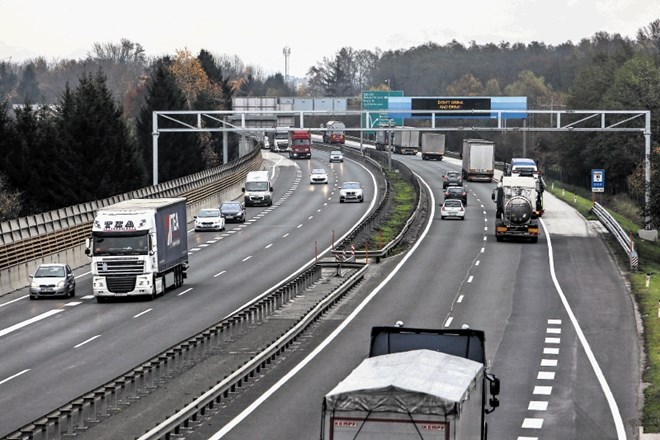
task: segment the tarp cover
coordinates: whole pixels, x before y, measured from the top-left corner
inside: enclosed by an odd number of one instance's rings
[[[423,349],[377,356],[366,359],[332,390],[325,397],[326,410],[388,412],[445,415],[453,414],[460,410],[460,405],[468,396],[470,390],[483,373],[483,364],[474,361],[440,352]]]

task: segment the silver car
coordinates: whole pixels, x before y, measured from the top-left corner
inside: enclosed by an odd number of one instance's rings
[[[30,299],[36,299],[42,297],[51,297],[56,296],[71,297],[75,295],[75,290],[76,284],[74,275],[69,265],[60,263],[52,263],[50,264],[41,264],[30,277],[31,281],[29,291]]]
[[[343,162],[343,155],[341,151],[336,151],[336,150],[330,152],[329,161],[332,162]]]

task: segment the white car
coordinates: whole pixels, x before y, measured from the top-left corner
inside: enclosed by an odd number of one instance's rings
[[[225,229],[225,220],[219,208],[205,208],[200,210],[194,220],[194,225],[195,231],[221,231]]]
[[[440,209],[440,213],[441,219],[450,218],[457,218],[464,221],[465,215],[465,208],[462,201],[459,199],[446,199],[442,205]]]
[[[330,152],[329,161],[332,162],[343,162],[343,153],[342,155],[341,151],[332,151]]]
[[[340,190],[340,204],[349,201],[353,201],[362,203],[364,201],[362,185],[358,182],[352,181],[342,183]]]
[[[327,172],[323,169],[312,169],[310,176],[310,184],[327,184],[328,182],[328,176]]]

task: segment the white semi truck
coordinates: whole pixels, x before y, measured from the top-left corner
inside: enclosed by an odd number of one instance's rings
[[[487,440],[487,424],[484,417],[499,405],[499,379],[486,371],[484,331],[465,329],[448,329],[434,330],[397,327],[374,327],[372,331],[370,356],[366,359],[323,398],[321,440],[428,440],[433,439],[472,440]]]
[[[395,153],[416,155],[419,151],[419,131],[415,130],[410,127],[402,127],[403,130],[395,130],[392,142],[392,148]]]
[[[482,181],[491,182],[493,178],[495,166],[494,151],[495,145],[493,141],[481,139],[464,139],[462,147],[462,168],[463,178],[468,181]]]
[[[445,135],[438,133],[423,133],[421,139],[421,152],[422,160],[442,160],[445,154]]]
[[[152,199],[130,199],[99,209],[93,222],[91,238],[86,239],[86,254],[91,257],[91,271],[93,280],[93,292],[98,302],[103,302],[108,298],[143,296],[153,298],[164,293],[167,287],[179,287],[183,284],[188,266],[187,225],[187,210],[185,198],[156,198]]]
[[[270,146],[271,151],[276,152],[284,152],[288,150],[289,144],[289,126],[278,126],[275,131],[273,141]]]

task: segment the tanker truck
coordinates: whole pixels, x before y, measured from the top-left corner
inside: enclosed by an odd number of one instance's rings
[[[539,231],[539,223],[538,219],[543,213],[543,198],[544,184],[542,179],[535,177],[530,173],[524,173],[517,176],[504,176],[498,184],[492,195],[492,200],[497,204],[495,231],[497,242],[502,241],[506,238],[515,238],[528,239],[534,243],[538,241]]]

